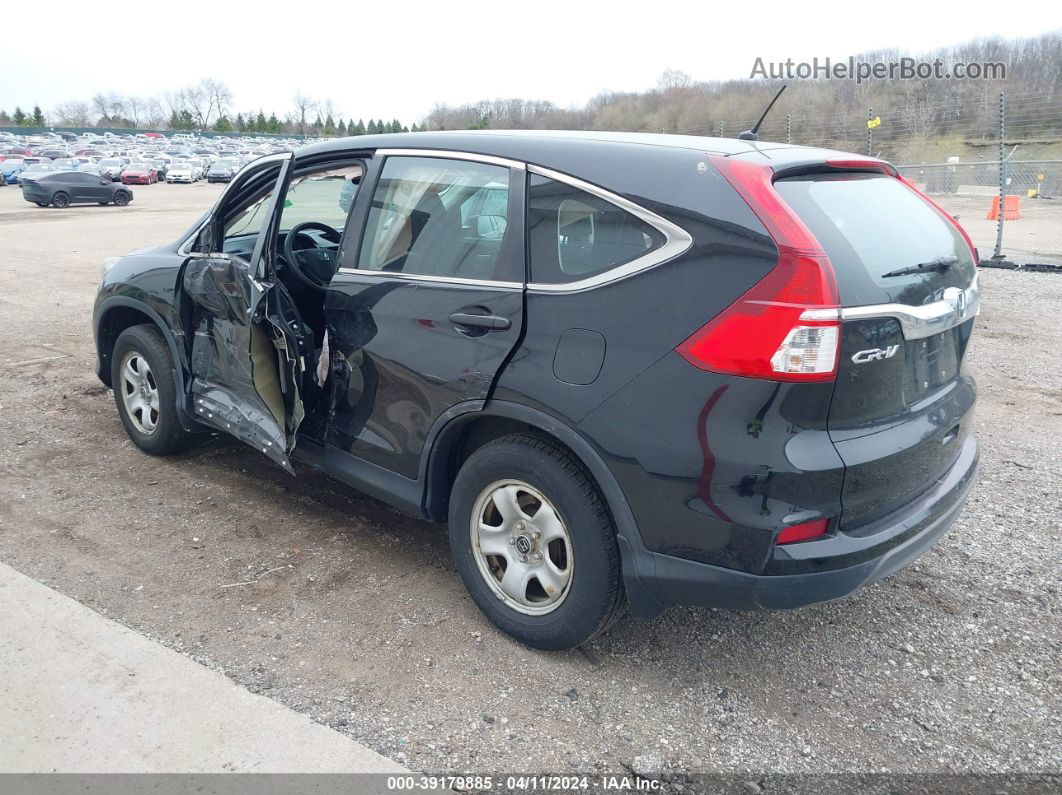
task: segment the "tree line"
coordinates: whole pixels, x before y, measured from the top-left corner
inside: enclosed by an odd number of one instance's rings
[[[233,111],[234,97],[227,84],[219,80],[205,79],[196,84],[147,98],[100,92],[88,100],[72,100],[59,104],[46,115],[37,104],[29,114],[20,107],[15,107],[12,113],[0,109],[0,126],[102,128],[230,132],[311,136],[340,136],[415,131],[422,129],[416,124],[407,127],[398,120],[343,118],[332,99],[315,100],[299,92],[293,99],[291,109],[280,117],[275,111]]]
[[[0,124],[51,125],[121,127],[331,136],[379,132],[456,129],[576,129],[661,132],[732,137],[752,126],[782,82],[776,79],[699,80],[670,69],[647,91],[603,92],[580,106],[560,107],[549,101],[519,98],[485,100],[457,106],[437,104],[419,123],[406,127],[397,120],[355,120],[340,112],[332,99],[314,99],[298,91],[286,113],[235,112],[233,94],[223,82],[212,79],[146,99],[99,93],[89,101],[64,102],[46,115],[36,106],[30,114],[17,108],[13,117],[0,111]],[[760,138],[867,151],[903,160],[937,146],[946,153],[999,138],[999,92],[1007,93],[1007,139],[1062,150],[1062,31],[1019,39],[980,39],[915,55],[917,61],[956,63],[1003,63],[1007,74],[982,80],[905,79],[845,80],[818,78],[792,81],[761,130]],[[855,59],[872,63],[897,61],[908,53],[895,49],[856,54]],[[881,117],[868,136],[867,121]]]

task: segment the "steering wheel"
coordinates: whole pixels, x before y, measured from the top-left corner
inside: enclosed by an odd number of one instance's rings
[[[283,247],[283,256],[291,271],[300,282],[315,290],[324,292],[335,273],[338,251],[317,247],[317,239],[305,233],[309,230],[316,230],[321,232],[325,239],[338,245],[341,239],[341,233],[326,224],[312,221],[296,224],[286,235]],[[296,249],[294,245],[296,240],[301,237],[311,242],[313,247]]]

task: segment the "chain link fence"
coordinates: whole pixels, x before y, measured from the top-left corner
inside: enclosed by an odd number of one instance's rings
[[[957,157],[953,162],[897,166],[901,174],[934,199],[944,210],[958,219],[971,237],[983,260],[998,260],[1023,266],[1050,265],[1062,266],[1062,160],[1004,160],[1002,176],[999,161],[962,162]],[[1003,184],[1003,213],[999,212],[1000,188]]]

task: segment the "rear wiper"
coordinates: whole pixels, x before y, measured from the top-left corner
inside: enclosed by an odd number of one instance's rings
[[[895,277],[934,271],[942,271],[946,270],[958,262],[958,257],[952,255],[950,256],[943,256],[927,262],[885,273],[881,278]]]

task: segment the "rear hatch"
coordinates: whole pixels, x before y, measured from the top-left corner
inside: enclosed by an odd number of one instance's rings
[[[837,378],[828,420],[828,432],[846,466],[840,529],[854,532],[899,509],[933,485],[957,459],[968,434],[976,388],[963,366],[978,303],[975,254],[957,226],[931,203],[890,173],[841,171],[778,179],[773,186],[819,240],[834,269],[842,310],[841,337]]]

